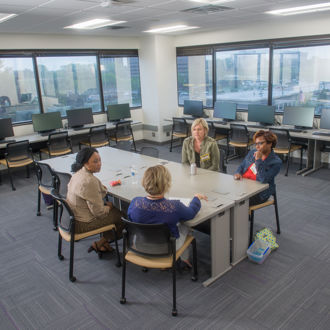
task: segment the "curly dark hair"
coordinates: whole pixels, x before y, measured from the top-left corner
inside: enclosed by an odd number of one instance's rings
[[[277,142],[277,137],[272,131],[268,131],[260,130],[256,132],[253,137],[253,141],[255,142],[257,138],[262,137],[264,137],[267,143],[268,144],[272,144],[272,149],[276,146]]]
[[[75,163],[72,164],[71,169],[74,173],[78,171],[88,162],[91,157],[95,152],[98,153],[98,151],[94,148],[84,148],[77,153]]]

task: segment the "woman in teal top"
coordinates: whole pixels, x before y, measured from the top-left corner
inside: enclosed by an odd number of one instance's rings
[[[193,162],[198,167],[215,171],[219,171],[220,161],[220,153],[216,141],[212,138],[208,136],[208,125],[206,121],[202,118],[197,118],[193,123],[191,127],[192,136],[186,138],[183,143],[182,152],[182,163],[191,165]]]

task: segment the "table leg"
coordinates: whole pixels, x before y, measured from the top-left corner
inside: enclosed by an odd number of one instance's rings
[[[249,203],[247,200],[235,204],[235,205],[231,210],[230,228],[231,240],[231,250],[232,254],[231,263],[233,266],[245,259],[247,255],[246,252],[248,248],[249,242]]]
[[[315,140],[309,139],[308,141],[307,156],[306,167],[302,169],[297,171],[296,174],[299,175],[304,173],[312,169],[315,156]]]
[[[202,283],[205,287],[211,284],[224,274],[231,269],[230,260],[230,210],[227,210],[215,216],[211,220],[211,272],[211,277],[207,280]]]
[[[314,140],[314,149],[313,166],[310,170],[306,171],[302,174],[302,176],[306,176],[316,171],[322,167],[321,156],[321,146],[322,142],[319,140]]]

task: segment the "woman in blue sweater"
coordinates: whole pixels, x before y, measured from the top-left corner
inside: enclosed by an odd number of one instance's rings
[[[176,249],[178,250],[183,244],[190,230],[191,229],[179,221],[184,221],[193,219],[200,209],[202,199],[207,200],[207,197],[201,194],[196,194],[187,208],[186,206],[178,200],[169,200],[164,197],[165,193],[169,191],[171,183],[171,176],[167,168],[161,165],[157,165],[149,168],[145,171],[142,184],[147,193],[147,197],[137,197],[132,200],[128,209],[128,216],[131,221],[139,223],[145,223],[150,224],[163,223],[167,224],[173,236],[176,236]],[[188,260],[188,253],[187,249],[182,256],[183,261],[188,265],[191,266]]]
[[[257,148],[250,151],[238,168],[234,175],[234,179],[239,180],[243,178],[246,178],[269,184],[269,188],[250,198],[249,202],[250,206],[259,204],[265,202],[275,191],[275,184],[274,179],[280,170],[282,162],[278,156],[274,153],[273,149],[276,145],[277,141],[277,137],[273,132],[269,131],[259,130],[254,134],[253,139]]]

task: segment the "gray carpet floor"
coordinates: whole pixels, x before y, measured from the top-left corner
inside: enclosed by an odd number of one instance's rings
[[[177,291],[178,317],[171,317],[172,290],[171,285],[171,275],[168,271],[151,270],[146,273],[130,263],[127,268],[127,305],[119,304],[121,292],[121,268],[115,267],[115,254],[110,254],[99,260],[95,253],[87,254],[87,249],[95,239],[86,239],[76,243],[74,272],[78,282],[70,283],[68,276],[69,245],[64,241],[63,250],[65,258],[62,262],[57,259],[57,243],[58,233],[52,230],[52,212],[42,206],[42,216],[36,217],[37,195],[37,184],[34,172],[28,180],[24,171],[15,171],[14,179],[17,190],[12,192],[7,176],[3,174],[3,183],[0,187],[0,219],[1,223],[0,246],[0,329],[189,329],[330,329],[330,169],[323,169],[308,177],[296,176],[297,164],[292,164],[288,178],[284,176],[284,168],[277,178],[277,187],[282,234],[278,236],[279,249],[271,253],[262,265],[257,265],[245,259],[208,288],[202,286],[210,271],[209,248],[209,239],[206,234],[196,233],[198,254],[199,280],[193,283],[188,272],[179,273],[177,277]],[[255,230],[268,226],[276,231],[274,211],[271,206],[255,213]],[[157,146],[161,158],[180,162],[180,147],[169,153],[167,145]],[[240,161],[236,160],[228,163],[228,173],[233,173]]]

